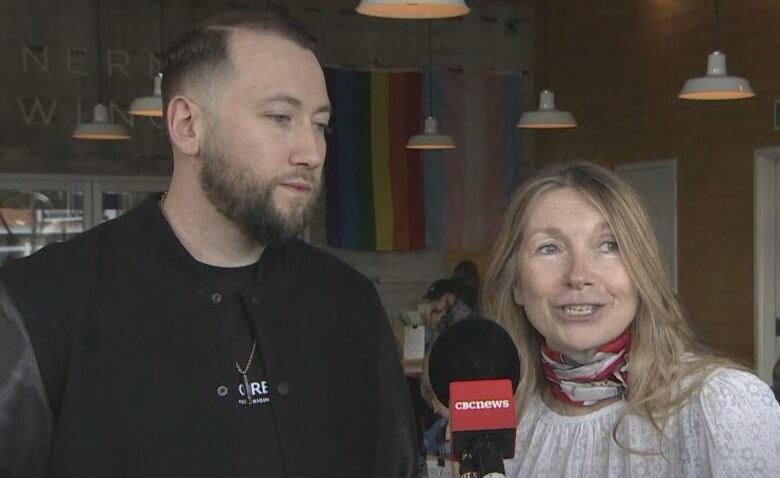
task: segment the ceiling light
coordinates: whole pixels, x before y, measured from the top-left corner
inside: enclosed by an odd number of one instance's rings
[[[729,100],[750,98],[755,95],[747,79],[728,75],[726,67],[726,55],[717,50],[708,55],[706,76],[688,79],[677,97],[682,99],[695,100]]]
[[[398,19],[437,19],[463,16],[469,13],[470,9],[463,0],[428,0],[414,1],[392,0],[361,0],[360,4],[356,7],[356,11],[360,14],[368,16]]]
[[[431,150],[455,149],[455,144],[453,140],[450,136],[438,133],[437,119],[434,116],[430,115],[425,118],[425,124],[423,133],[412,136],[408,141],[406,147],[408,149]]]
[[[109,117],[108,108],[100,102],[94,108],[93,121],[88,123],[80,123],[71,136],[76,139],[99,140],[123,140],[130,139],[130,135],[127,129],[122,125],[110,122]]]
[[[452,149],[456,147],[454,141],[450,136],[439,133],[437,121],[433,114],[433,92],[432,56],[431,21],[429,20],[428,25],[428,115],[425,120],[423,133],[410,137],[405,148],[410,149],[439,150]]]
[[[544,90],[540,93],[539,106],[538,110],[523,113],[516,127],[520,128],[537,129],[547,129],[576,128],[577,124],[572,114],[566,111],[555,110],[554,92],[548,90]]]
[[[161,87],[162,75],[161,73],[154,77],[154,88],[152,96],[140,97],[133,100],[129,109],[130,114],[138,116],[159,117],[163,117],[163,103],[161,93]]]
[[[539,99],[539,109],[523,113],[515,127],[526,129],[555,129],[574,128],[578,126],[572,114],[566,111],[556,110],[554,94],[551,90],[545,89],[540,92]],[[550,5],[547,5],[544,14],[544,48],[545,56],[544,61],[545,65],[542,71],[545,79],[550,70],[549,65],[551,57],[550,51],[549,30]],[[544,79],[543,83],[548,80]]]
[[[715,0],[715,44],[714,51],[708,55],[707,66],[707,72],[705,76],[687,80],[679,94],[678,98],[689,100],[734,100],[750,98],[755,95],[747,79],[728,75],[726,65],[726,55],[720,51],[720,25],[719,2]]]
[[[102,64],[101,20],[100,7],[100,0],[95,0],[96,34],[96,42],[98,58],[97,63],[98,95],[98,101],[94,108],[93,121],[89,123],[80,123],[72,134],[72,138],[76,139],[97,140],[123,140],[130,139],[130,135],[127,129],[122,125],[115,124],[110,121],[108,108],[103,103]]]

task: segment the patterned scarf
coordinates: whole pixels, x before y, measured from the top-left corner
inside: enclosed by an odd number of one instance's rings
[[[627,354],[630,343],[630,333],[628,329],[612,341],[600,347],[589,363],[579,363],[550,348],[545,341],[542,347],[542,364],[544,373],[550,384],[553,395],[559,400],[566,403],[582,406],[591,406],[602,400],[624,395],[626,391],[628,380],[628,359]]]

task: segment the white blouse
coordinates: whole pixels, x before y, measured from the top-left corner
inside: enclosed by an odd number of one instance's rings
[[[652,455],[627,453],[616,444],[612,437],[613,428],[625,406],[625,402],[616,402],[588,415],[569,417],[560,415],[546,406],[537,392],[533,394],[517,429],[515,458],[505,461],[507,478],[542,477],[717,477],[780,477],[780,407],[768,386],[753,374],[725,368],[708,378],[699,392],[666,424],[665,433],[669,440],[662,440],[650,423],[636,416],[627,416],[617,431],[621,443],[635,449],[657,453]]]

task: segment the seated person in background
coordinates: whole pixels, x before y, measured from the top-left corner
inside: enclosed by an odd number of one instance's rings
[[[479,309],[478,301],[480,282],[481,281],[477,267],[471,260],[463,260],[457,264],[453,269],[453,273],[451,279],[460,283],[462,288],[462,297],[465,303],[474,311],[478,313]]]
[[[742,476],[761,477],[776,476],[780,467],[780,408],[768,386],[741,366],[704,348],[694,336],[668,280],[651,223],[635,192],[612,172],[592,163],[577,163],[549,168],[529,179],[514,194],[508,206],[502,229],[493,251],[483,290],[483,310],[506,328],[518,346],[522,378],[517,393],[519,417],[515,457],[507,462],[507,477],[544,476],[588,476],[611,477],[638,476]]]
[[[425,350],[428,351],[436,337],[450,325],[460,320],[473,316],[475,312],[466,303],[464,299],[464,289],[459,282],[451,279],[441,279],[434,282],[428,289],[423,298],[429,306],[429,311],[424,317],[426,329]]]

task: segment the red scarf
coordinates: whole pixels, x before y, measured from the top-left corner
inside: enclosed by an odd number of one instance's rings
[[[600,347],[589,363],[579,363],[550,348],[545,341],[542,347],[542,364],[544,373],[550,384],[553,395],[559,400],[566,403],[582,406],[591,406],[603,400],[618,396],[625,395],[628,382],[628,360],[627,355],[630,344],[630,333],[628,329],[614,340]]]

